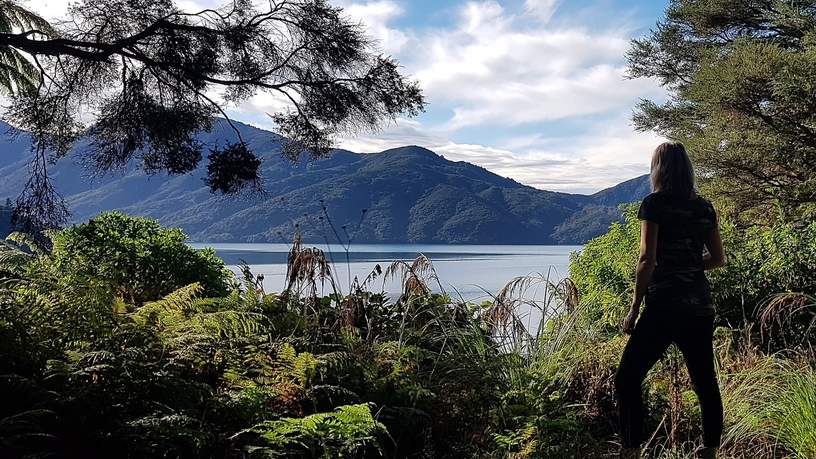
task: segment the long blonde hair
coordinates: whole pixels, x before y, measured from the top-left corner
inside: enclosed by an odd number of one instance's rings
[[[652,192],[663,192],[673,195],[690,198],[696,195],[694,168],[683,144],[678,142],[665,142],[655,149],[651,162],[651,177]]]

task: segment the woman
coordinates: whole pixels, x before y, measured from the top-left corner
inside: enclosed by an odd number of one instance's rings
[[[651,180],[653,192],[643,200],[637,217],[641,220],[640,256],[637,267],[635,294],[630,309],[623,322],[623,330],[631,336],[624,350],[615,379],[623,451],[622,457],[640,457],[643,423],[642,384],[648,372],[664,353],[671,343],[675,343],[683,354],[690,377],[701,405],[704,448],[702,458],[716,458],[722,432],[723,410],[714,365],[713,345],[714,311],[704,271],[723,266],[724,254],[715,212],[711,203],[696,194],[693,167],[683,145],[679,143],[664,143],[654,151],[651,166]],[[640,308],[645,299],[646,307],[638,320]]]

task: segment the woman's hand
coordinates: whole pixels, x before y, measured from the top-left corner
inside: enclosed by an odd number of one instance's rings
[[[622,326],[623,332],[627,334],[631,334],[634,330],[637,318],[639,314],[639,306],[632,305],[627,315],[622,322]]]

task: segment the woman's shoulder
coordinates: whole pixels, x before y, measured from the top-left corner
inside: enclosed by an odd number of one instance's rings
[[[663,214],[663,209],[665,205],[662,201],[662,196],[653,192],[643,198],[638,210],[638,219],[650,221],[655,223],[659,223]]]
[[[661,207],[665,206],[670,205],[671,196],[664,192],[656,191],[658,192],[652,192],[645,196],[642,200],[641,204],[644,206],[657,207]]]
[[[714,213],[714,207],[710,200],[701,195],[697,194],[690,198],[686,197],[681,197],[664,192],[656,191],[645,196],[642,200],[641,206],[645,206],[654,208],[658,207],[681,208],[701,208]]]
[[[658,192],[651,192],[642,199],[642,202],[653,202],[658,201],[662,199],[664,193]]]
[[[700,195],[697,195],[694,200],[695,207],[697,215],[701,216],[710,221],[715,222],[718,220],[717,213],[711,201],[708,199]]]

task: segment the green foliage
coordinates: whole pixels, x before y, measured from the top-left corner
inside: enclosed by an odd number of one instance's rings
[[[795,293],[809,295],[816,295],[816,222],[803,226],[780,223],[767,227],[754,227],[739,229],[726,224],[722,230],[727,260],[726,266],[722,269],[711,272],[709,277],[713,287],[712,293],[720,316],[729,323],[736,326],[758,320],[766,304],[777,294]],[[795,333],[805,333],[804,329],[792,330]]]
[[[77,457],[425,457],[604,457],[614,449],[613,374],[626,340],[616,325],[630,294],[639,228],[631,207],[627,218],[571,259],[571,280],[556,283],[546,274],[513,279],[493,300],[480,305],[454,303],[447,295],[430,293],[429,284],[438,280],[431,261],[421,256],[412,263],[399,262],[371,274],[403,282],[403,295],[392,301],[356,283],[349,295],[316,296],[308,284],[319,281],[319,257],[306,264],[296,255],[290,269],[300,286],[279,294],[268,294],[246,266],[230,293],[210,298],[202,283],[192,282],[136,306],[129,295],[114,295],[106,271],[82,272],[66,268],[83,256],[55,255],[19,233],[0,246],[0,352],[0,390],[13,395],[14,402],[0,407],[0,455],[48,454]],[[806,341],[797,341],[801,354],[787,348],[771,359],[751,345],[756,338],[769,338],[779,348],[792,333],[813,333],[792,311],[816,313],[806,289],[812,278],[800,272],[813,260],[811,228],[781,225],[763,229],[741,230],[726,224],[724,232],[731,265],[713,277],[719,301],[731,305],[739,288],[746,299],[774,292],[801,292],[799,297],[784,296],[769,305],[743,330],[718,329],[718,358],[728,416],[725,452],[731,456],[813,455],[813,377]],[[695,399],[676,353],[656,367],[648,380],[651,413],[646,426],[655,432],[649,452],[656,457],[687,457],[699,435]],[[528,330],[521,315],[533,311],[542,315],[536,329]],[[156,234],[148,230],[126,244],[143,248]],[[314,255],[319,252],[296,245],[292,253]],[[769,316],[776,329],[763,326]],[[68,250],[63,239],[55,250]]]
[[[781,362],[757,354],[754,344],[789,354],[795,349],[812,349],[816,303],[813,299],[816,279],[813,269],[816,264],[816,226],[778,223],[767,226],[738,227],[723,219],[721,227],[727,261],[725,267],[708,273],[719,324],[730,328],[721,327],[716,335],[726,411],[726,450],[729,457],[772,457],[787,453],[806,458],[812,445],[812,370],[791,369],[789,361],[780,355]],[[586,333],[570,334],[563,348],[574,362],[569,390],[576,399],[588,402],[584,420],[591,427],[596,421],[614,417],[612,377],[625,342],[618,325],[632,294],[639,239],[639,225],[632,207],[626,211],[626,222],[614,225],[607,234],[591,241],[571,259],[570,274],[582,298],[574,320]],[[670,441],[669,431],[673,430],[678,438],[691,440],[699,435],[698,409],[686,375],[677,373],[678,357],[671,353],[658,364],[648,380],[653,415],[666,411],[673,426],[660,433],[660,417],[646,420],[655,432],[654,456],[682,457],[684,447]]]
[[[634,277],[640,238],[640,224],[636,216],[637,208],[631,205],[625,209],[625,221],[621,223],[614,223],[607,233],[588,242],[581,251],[572,254],[570,265],[570,276],[581,295],[581,301],[591,309],[592,322],[600,322],[606,325],[609,330],[616,330],[630,300],[634,286]]]
[[[554,354],[526,364],[520,359],[506,359],[502,365],[505,371],[512,371],[512,376],[498,403],[504,430],[494,434],[493,439],[498,451],[521,458],[552,457],[580,457],[587,454],[585,450],[596,448],[584,427],[587,420],[581,407],[568,401],[567,393],[570,382],[554,377],[549,367],[550,359],[559,361],[562,355]]]
[[[732,218],[741,222],[772,221],[780,217],[787,221],[809,222],[816,213],[816,178],[814,116],[816,69],[816,10],[811,2],[783,0],[762,2],[736,2],[729,0],[671,0],[665,16],[647,38],[635,40],[629,53],[630,73],[633,77],[655,77],[669,90],[670,99],[661,105],[647,100],[640,104],[634,119],[637,128],[654,130],[668,137],[685,142],[697,166],[704,172],[701,176],[706,192],[717,200]]]
[[[477,308],[452,303],[446,295],[430,294],[425,281],[436,277],[429,260],[424,258],[386,270],[406,283],[405,297],[392,302],[357,285],[350,296],[315,297],[308,288],[267,295],[249,269],[228,294],[211,298],[203,282],[176,285],[200,275],[205,282],[211,270],[186,277],[174,273],[177,253],[195,256],[195,251],[169,250],[184,240],[180,232],[161,229],[154,222],[107,213],[89,223],[65,230],[54,238],[54,252],[39,248],[34,241],[18,236],[1,246],[3,281],[0,285],[0,301],[5,313],[0,321],[0,347],[4,372],[22,374],[51,398],[21,404],[3,415],[11,422],[33,409],[50,408],[56,425],[72,427],[55,435],[52,452],[77,456],[182,457],[224,457],[244,448],[255,455],[323,454],[329,456],[404,456],[430,451],[439,456],[468,456],[489,446],[493,407],[503,387],[498,345],[492,341]],[[160,285],[161,290],[177,287],[155,299],[158,289],[145,285],[156,271],[176,278]],[[49,426],[35,427],[32,435],[50,434]],[[292,273],[306,268],[294,263]],[[69,451],[75,443],[83,445],[78,451]]]
[[[808,458],[816,456],[816,373],[811,369],[799,371],[788,375],[784,383],[785,390],[772,392],[776,395],[773,407],[769,414],[770,421],[775,425],[774,435],[779,442],[795,453],[796,457],[803,458]]]
[[[720,224],[727,262],[725,267],[708,273],[713,298],[720,322],[727,325],[740,326],[758,323],[762,309],[776,294],[795,293],[807,295],[816,295],[816,224],[795,226],[787,223],[779,223],[769,226],[737,227],[723,219]],[[634,273],[639,245],[640,225],[636,217],[636,207],[629,207],[625,212],[626,222],[612,225],[608,233],[587,243],[580,252],[573,254],[570,266],[570,276],[581,294],[582,302],[591,312],[593,321],[601,320],[614,333],[630,300],[634,286]]]
[[[374,419],[369,405],[355,405],[341,406],[328,413],[317,413],[301,418],[284,418],[259,424],[236,435],[239,442],[244,444],[243,448],[250,453],[250,457],[299,457],[310,458],[361,457],[366,451],[370,455],[381,451],[379,447],[380,438],[386,435],[386,427]],[[252,440],[245,440],[251,434]]]
[[[797,362],[773,357],[760,357],[747,364],[742,362],[742,368],[727,377],[724,400],[726,419],[725,441],[727,445],[749,444],[748,451],[757,456],[769,456],[782,451],[790,452],[790,457],[807,458],[816,456],[816,373],[814,369]]]
[[[118,212],[106,212],[92,219],[87,223],[75,226],[58,233],[55,237],[52,257],[55,264],[68,276],[89,276],[109,282],[115,293],[131,304],[140,305],[148,301],[156,300],[183,286],[197,282],[203,287],[205,296],[225,296],[229,290],[230,273],[212,249],[196,250],[185,244],[187,237],[178,229],[161,228],[156,220],[138,217],[130,217]]]
[[[0,50],[0,89],[8,94],[13,95],[17,93],[30,91],[34,90],[41,81],[40,74],[34,63],[18,50],[12,47],[2,46]],[[37,35],[45,38],[55,35],[55,32],[49,23],[41,17],[27,9],[20,6],[16,0],[5,0],[0,3],[0,33],[8,34],[34,30],[38,31]]]

